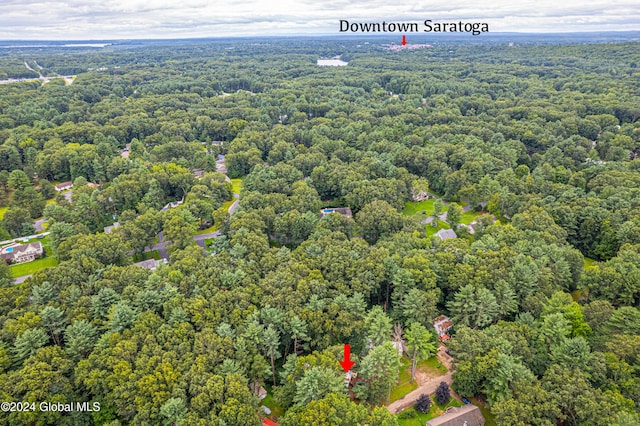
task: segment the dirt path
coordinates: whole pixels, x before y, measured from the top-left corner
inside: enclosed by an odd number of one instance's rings
[[[406,395],[402,398],[395,401],[387,406],[388,410],[392,413],[396,414],[412,406],[422,394],[432,395],[443,380],[451,386],[452,384],[452,375],[454,371],[452,367],[453,358],[445,352],[446,348],[440,344],[436,355],[441,364],[448,368],[448,372],[444,375],[426,379],[426,374],[418,371],[415,378],[419,385],[418,388]]]

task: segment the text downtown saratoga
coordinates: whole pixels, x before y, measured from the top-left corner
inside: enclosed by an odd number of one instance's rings
[[[420,24],[415,22],[410,22],[396,23],[392,22],[388,23],[384,21],[380,22],[351,22],[347,20],[340,20],[340,32],[364,33],[383,32],[420,32]],[[422,23],[422,32],[465,32],[470,33],[475,36],[485,32],[489,32],[489,28],[488,23],[472,22],[434,22],[429,18]]]

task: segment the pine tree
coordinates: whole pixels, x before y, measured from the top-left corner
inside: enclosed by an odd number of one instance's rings
[[[431,400],[428,394],[421,394],[414,405],[415,410],[416,410],[421,413],[426,414],[429,410],[431,406]]]
[[[435,394],[437,403],[441,405],[447,404],[450,399],[450,390],[449,386],[446,382],[442,381],[436,390]]]

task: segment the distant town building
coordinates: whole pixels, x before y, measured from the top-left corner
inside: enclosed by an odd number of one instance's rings
[[[321,210],[320,212],[322,217],[332,213],[338,213],[343,215],[347,217],[352,217],[352,210],[348,207],[342,207],[338,208],[326,208]]]
[[[57,192],[61,192],[72,188],[73,187],[73,183],[72,181],[69,181],[65,182],[55,185],[55,189]]]
[[[44,252],[43,245],[39,242],[33,242],[35,243],[23,244],[14,244],[4,247],[0,250],[0,256],[7,264],[30,262],[42,256]]]
[[[441,229],[434,235],[436,236],[442,240],[458,238],[456,234],[453,230],[449,229]]]
[[[467,404],[461,407],[451,407],[442,415],[426,422],[426,426],[484,426],[485,420],[479,408],[471,404]]]
[[[317,65],[320,66],[347,66],[349,62],[342,61],[339,57],[335,57],[332,59],[317,59]]]

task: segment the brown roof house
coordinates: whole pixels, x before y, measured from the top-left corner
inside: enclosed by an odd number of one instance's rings
[[[8,264],[30,262],[42,256],[44,252],[42,244],[39,241],[27,244],[14,244],[4,247],[0,250],[0,258],[4,259]]]
[[[467,404],[462,407],[450,407],[445,414],[428,421],[427,421],[426,426],[484,426],[485,420],[479,408],[471,404]]]
[[[453,322],[446,316],[442,315],[434,319],[434,327],[438,336],[439,340],[444,341],[450,338],[448,332],[453,326]]]
[[[73,187],[73,183],[72,181],[68,181],[66,182],[65,182],[55,185],[55,189],[57,192],[61,192],[65,190],[70,189]]]

